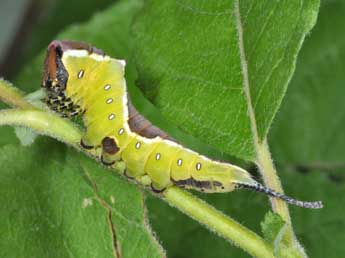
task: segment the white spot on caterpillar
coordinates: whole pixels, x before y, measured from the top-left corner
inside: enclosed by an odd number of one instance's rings
[[[119,135],[122,135],[124,132],[124,128],[120,128],[118,132]]]
[[[182,159],[178,159],[177,161],[177,165],[180,166],[182,166],[182,162],[183,164]]]
[[[115,118],[115,114],[110,114],[108,117],[109,120],[113,120]]]
[[[84,70],[80,70],[78,73],[77,78],[78,76],[78,79],[82,78],[84,74]]]
[[[104,86],[104,90],[106,91],[110,89],[111,87],[112,86],[108,84]]]
[[[155,160],[160,160],[161,156],[161,154],[159,153],[157,153],[155,158],[157,159]]]
[[[139,142],[137,142],[135,146],[136,149],[139,149],[141,147],[141,143]]]
[[[108,98],[106,101],[107,104],[109,104],[113,102],[113,99],[112,98]]]
[[[91,198],[86,198],[84,199],[83,200],[82,207],[85,208],[89,206],[92,206],[93,204],[93,202]]]
[[[197,163],[196,164],[196,168],[199,172],[200,171],[202,166],[200,162],[199,162]]]

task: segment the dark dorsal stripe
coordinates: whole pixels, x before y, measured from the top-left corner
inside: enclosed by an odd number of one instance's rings
[[[129,116],[128,123],[131,130],[141,136],[148,138],[154,138],[158,136],[164,139],[168,139],[172,141],[176,141],[172,138],[165,132],[159,128],[155,126],[139,113],[132,104],[130,100],[128,100],[128,110]]]

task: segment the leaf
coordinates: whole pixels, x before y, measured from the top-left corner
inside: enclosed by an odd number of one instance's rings
[[[275,114],[279,106],[295,67],[296,57],[305,36],[315,23],[319,4],[319,0],[297,1],[229,1],[221,0],[216,2],[193,0],[185,2],[171,0],[162,2],[152,1],[145,1],[145,6],[134,26],[137,62],[139,77],[138,84],[150,100],[157,106],[170,122],[187,132],[224,152],[245,159],[253,160],[254,154],[252,128],[256,130],[260,141],[265,137]],[[245,86],[249,87],[256,120],[251,122],[248,116],[248,105],[244,90]],[[244,70],[247,63],[248,73]],[[246,85],[246,76],[248,76],[248,85]],[[243,32],[243,43],[240,33]]]
[[[41,50],[45,48],[56,34],[69,25],[78,22],[86,22],[96,12],[104,9],[116,1],[113,0],[105,0],[99,1],[87,0],[81,1],[55,0],[53,1],[37,1],[26,5],[29,15],[23,17],[23,24],[25,31],[22,31],[15,40],[20,41],[20,45],[17,44],[15,48],[9,49],[13,52],[7,52],[7,63],[4,69],[12,74],[14,72],[18,72],[18,67],[21,71]]]
[[[32,144],[38,135],[30,129],[29,128],[21,127],[15,127],[15,133],[18,138],[23,146],[28,146]]]
[[[264,219],[261,223],[261,225],[262,231],[264,236],[267,241],[273,244],[282,228],[284,225],[285,224],[282,218],[277,214],[270,211],[268,212],[267,212]]]
[[[344,120],[338,119],[344,116],[343,100],[344,92],[344,44],[342,27],[336,25],[344,23],[345,4],[342,0],[324,1],[316,26],[312,33],[307,39],[300,53],[295,73],[280,111],[269,135],[270,144],[273,151],[272,155],[278,164],[278,169],[285,192],[289,195],[302,200],[322,200],[325,206],[322,210],[309,210],[290,206],[293,225],[298,238],[305,248],[309,257],[318,258],[339,258],[345,253],[345,246],[341,244],[345,241],[345,224],[343,216],[345,212],[344,181],[341,175],[345,170],[338,166],[334,166],[344,161],[345,149],[343,137]],[[234,247],[230,247],[215,235],[201,228],[189,218],[182,215],[158,201],[150,199],[148,205],[151,223],[153,228],[158,234],[170,257],[180,257],[187,252],[190,258],[214,258],[249,257]],[[220,195],[201,195],[205,199],[253,230],[260,232],[258,226],[268,208],[266,198],[260,194],[241,191]],[[295,166],[309,164],[313,161],[322,162],[325,166]],[[328,175],[336,172],[337,177]],[[167,233],[174,230],[174,235]],[[324,137],[329,134],[333,136]]]
[[[41,139],[29,148],[12,145],[8,145],[0,149],[0,179],[1,218],[0,229],[1,257],[116,257],[116,253],[122,253],[122,258],[143,257],[165,257],[162,249],[153,237],[147,225],[142,193],[133,184],[126,182],[113,172],[104,169],[80,153],[70,150],[58,143]],[[114,248],[117,239],[117,252]]]
[[[345,67],[345,46],[344,42],[345,36],[342,32],[342,28],[333,24],[341,24],[345,22],[344,14],[345,6],[344,1],[331,1],[325,3],[321,10],[320,17],[313,33],[304,45],[293,80],[286,99],[282,106],[281,113],[272,131],[271,138],[271,144],[275,157],[282,166],[293,166],[305,171],[319,169],[330,172],[343,172],[345,168],[345,134],[341,132],[345,125],[345,111],[342,104],[345,93],[344,83],[345,79],[344,71]]]

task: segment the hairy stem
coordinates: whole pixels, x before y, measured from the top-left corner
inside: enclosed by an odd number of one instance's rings
[[[10,109],[0,111],[0,125],[24,126],[29,128],[39,134],[43,135],[47,135],[68,144],[72,145],[78,149],[81,136],[81,132],[74,124],[67,120],[65,120],[54,114],[38,110],[28,110]]]
[[[15,87],[10,83],[0,78],[0,100],[4,102],[13,107],[15,107],[25,109],[35,109],[35,107],[30,103],[26,100],[25,100],[23,96],[24,96],[22,92]]]
[[[272,248],[260,237],[257,234],[243,226],[231,218],[225,215],[208,204],[189,193],[177,187],[170,187],[163,193],[164,199],[171,205],[177,208],[181,211],[205,226],[212,231],[223,237],[235,245],[241,248],[250,254],[255,257],[266,257],[264,258],[274,257]]]

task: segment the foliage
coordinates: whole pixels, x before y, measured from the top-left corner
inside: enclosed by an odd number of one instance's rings
[[[84,24],[71,26],[55,38],[87,41],[104,50],[107,54],[128,60],[126,75],[133,101],[144,112],[153,108],[136,89],[136,84],[160,111],[153,111],[154,119],[167,128],[172,124],[171,133],[182,142],[205,154],[203,141],[218,159],[220,151],[247,160],[255,160],[252,122],[248,116],[248,103],[243,88],[245,84],[238,31],[239,24],[235,1],[186,1],[148,1],[132,0],[116,3]],[[11,128],[0,127],[0,165],[1,217],[5,218],[0,225],[1,254],[5,257],[40,256],[57,257],[114,256],[116,243],[121,247],[123,257],[164,257],[164,253],[148,228],[142,192],[135,186],[101,168],[84,156],[51,140],[39,138],[29,147],[21,146]],[[341,131],[345,124],[344,108],[339,107],[344,95],[344,36],[340,26],[344,21],[345,4],[339,0],[325,2],[322,6],[317,24],[303,46],[294,74],[281,109],[268,137],[280,176],[287,193],[300,199],[322,199],[326,207],[319,212],[292,207],[292,221],[296,233],[310,257],[338,257],[345,252],[345,247],[337,243],[343,242],[345,225],[339,214],[344,214],[343,179],[345,139]],[[248,72],[248,79],[259,141],[265,139],[294,70],[297,56],[303,40],[315,22],[318,10],[318,0],[294,1],[264,1],[241,1],[239,9],[241,20]],[[147,203],[149,220],[169,257],[209,258],[218,257],[248,257],[243,251],[229,244],[157,198],[148,195]],[[222,211],[259,233],[261,220],[265,238],[274,245],[284,227],[278,216],[268,212],[266,197],[251,192],[239,191],[230,194],[198,195]],[[26,92],[36,91],[40,83],[43,51],[14,81]],[[184,138],[185,134],[193,136],[192,143]]]

